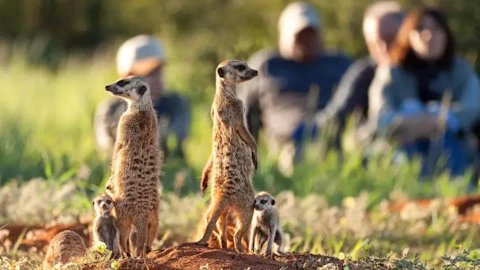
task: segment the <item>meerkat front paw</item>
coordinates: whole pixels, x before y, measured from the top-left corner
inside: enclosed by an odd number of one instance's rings
[[[256,151],[252,151],[252,158],[255,169],[256,171],[258,168],[258,162],[257,153]]]
[[[201,194],[203,195],[205,194],[205,190],[206,190],[208,186],[209,174],[207,172],[203,172],[202,176],[201,185]]]

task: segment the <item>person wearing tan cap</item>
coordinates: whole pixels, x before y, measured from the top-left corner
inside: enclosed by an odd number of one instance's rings
[[[183,144],[188,135],[190,126],[190,103],[188,99],[172,92],[168,93],[164,92],[163,68],[165,64],[165,53],[164,49],[159,41],[152,37],[147,35],[138,35],[124,42],[118,50],[116,60],[117,73],[121,77],[125,77],[133,75],[137,75],[145,77],[150,85],[151,95],[154,107],[159,117],[159,122],[162,126],[161,131],[161,146],[166,158],[170,154],[166,144],[167,136],[172,133],[176,135],[177,146],[173,154],[184,159]],[[127,107],[125,103],[119,98],[111,98],[101,103],[96,110],[94,124],[95,136],[98,148],[112,153],[115,141],[116,131],[119,119]],[[161,124],[167,122],[166,128]]]
[[[293,164],[301,160],[305,136],[316,137],[316,126],[311,127],[308,123],[315,112],[323,109],[329,102],[334,88],[339,82],[341,77],[350,65],[352,60],[343,54],[328,52],[323,49],[321,19],[320,15],[311,5],[301,2],[293,2],[286,6],[280,16],[278,24],[279,34],[278,50],[261,50],[249,59],[249,65],[253,68],[259,70],[259,75],[256,79],[243,83],[237,91],[246,108],[248,125],[251,132],[257,140],[260,128],[270,144],[269,151],[273,154],[280,153],[279,166],[285,174],[290,174],[293,168]],[[318,98],[312,97],[313,89],[318,89]]]

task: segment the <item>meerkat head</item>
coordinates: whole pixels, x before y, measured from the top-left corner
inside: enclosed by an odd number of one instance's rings
[[[228,60],[223,62],[218,65],[216,70],[218,78],[222,79],[225,82],[229,84],[237,84],[246,81],[250,80],[258,75],[258,71],[251,68],[244,62],[237,60]]]
[[[261,192],[256,195],[255,200],[254,209],[258,211],[263,211],[270,208],[274,207],[275,203],[275,200],[269,193],[265,192]]]
[[[109,214],[111,210],[112,210],[114,206],[114,202],[110,196],[104,193],[102,193],[93,199],[92,204],[93,207],[97,215],[102,215]]]
[[[111,84],[105,86],[106,91],[110,92],[111,95],[117,96],[127,100],[128,101],[135,102],[143,100],[147,95],[150,100],[149,91],[149,86],[145,78],[138,76],[131,76],[118,80]]]

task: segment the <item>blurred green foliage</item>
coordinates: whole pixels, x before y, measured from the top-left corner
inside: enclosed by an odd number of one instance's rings
[[[180,61],[187,64],[196,63],[203,65],[202,71],[189,69],[183,70],[194,82],[205,77],[203,71],[213,67],[222,59],[234,57],[239,58],[246,58],[259,49],[265,47],[275,47],[277,39],[277,20],[282,9],[291,1],[283,0],[260,1],[254,0],[139,0],[135,1],[117,0],[84,0],[80,1],[50,0],[0,0],[0,36],[12,45],[21,41],[29,44],[30,61],[37,63],[46,63],[52,68],[57,68],[65,55],[74,51],[93,51],[100,46],[107,44],[115,44],[131,36],[142,33],[158,35],[167,44],[172,61]],[[366,50],[361,33],[361,23],[364,9],[375,0],[352,0],[321,1],[311,1],[322,15],[324,39],[327,47],[343,51],[354,58],[365,54]],[[477,58],[480,47],[480,6],[476,0],[399,0],[408,9],[420,4],[441,6],[447,13],[456,36],[461,54],[466,55],[480,68],[480,62]],[[204,83],[196,83],[200,89]]]
[[[198,191],[198,178],[210,152],[211,124],[209,109],[214,92],[214,76],[212,71],[221,60],[234,58],[245,60],[259,49],[276,46],[278,36],[277,23],[280,12],[291,1],[223,0],[139,0],[135,1],[117,0],[85,0],[81,1],[55,0],[0,0],[0,53],[2,92],[0,103],[0,185],[15,178],[27,180],[33,177],[52,179],[64,178],[86,166],[90,172],[85,185],[93,192],[107,178],[109,160],[96,151],[92,128],[94,111],[99,102],[109,96],[102,90],[105,83],[116,79],[114,58],[118,45],[129,36],[145,33],[158,36],[167,48],[166,80],[169,89],[175,89],[193,100],[193,120],[192,133],[186,145],[189,168],[171,161],[164,166],[162,180],[167,190],[175,190],[179,185],[181,194]],[[385,197],[394,188],[405,190],[413,197],[440,195],[452,195],[448,187],[417,189],[415,185],[409,185],[416,174],[416,165],[396,170],[391,168],[384,157],[379,157],[367,171],[362,168],[358,152],[345,157],[343,167],[330,155],[324,160],[319,159],[318,152],[299,167],[296,174],[288,179],[281,176],[276,165],[267,159],[265,145],[261,144],[261,165],[256,177],[256,188],[276,192],[289,189],[302,196],[312,192],[321,193],[337,203],[345,196],[356,195],[363,189],[374,192],[374,197]],[[342,51],[353,58],[364,55],[366,50],[361,31],[361,23],[364,10],[371,0],[339,0],[335,1],[311,1],[321,14],[323,23],[322,35],[327,49]],[[480,49],[480,6],[476,0],[441,1],[425,0],[423,4],[442,5],[448,14],[459,45],[459,52],[479,67],[477,56]],[[407,10],[420,2],[411,0],[401,0]]]

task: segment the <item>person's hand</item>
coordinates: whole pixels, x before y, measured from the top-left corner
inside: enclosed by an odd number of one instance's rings
[[[415,141],[419,139],[427,139],[435,135],[440,132],[440,128],[438,118],[435,114],[429,114],[426,113],[413,116],[408,116],[397,119],[392,125],[392,136],[397,138],[403,143],[410,143]]]

